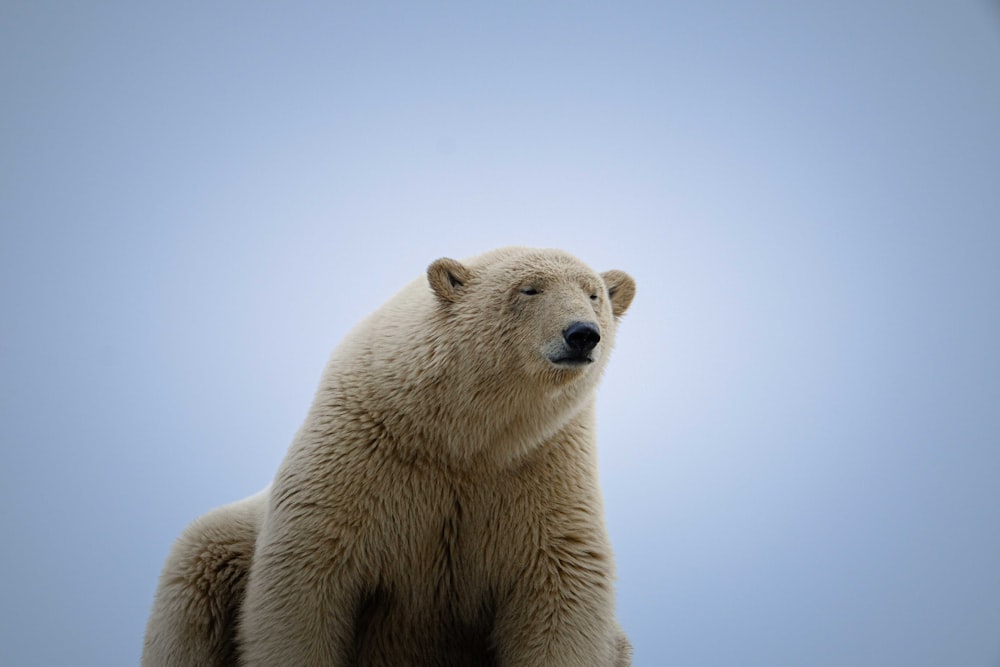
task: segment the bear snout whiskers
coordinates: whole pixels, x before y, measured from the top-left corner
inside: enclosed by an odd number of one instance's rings
[[[601,338],[599,328],[594,323],[577,321],[569,325],[562,333],[564,341],[568,349],[574,356],[581,357],[588,355],[596,346],[600,342]]]

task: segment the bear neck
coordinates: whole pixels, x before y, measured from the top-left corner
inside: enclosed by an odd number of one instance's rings
[[[366,354],[349,365],[339,364],[327,374],[309,420],[314,423],[328,422],[332,411],[363,428],[352,433],[363,437],[344,439],[345,446],[373,447],[403,459],[432,461],[447,467],[508,468],[569,428],[592,427],[595,393],[588,382],[539,383],[537,378],[504,378],[502,384],[493,373],[457,367],[427,359],[408,364],[385,364]]]

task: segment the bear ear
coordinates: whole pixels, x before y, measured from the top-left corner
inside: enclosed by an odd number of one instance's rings
[[[636,289],[635,281],[625,272],[618,270],[611,270],[601,274],[602,277],[608,290],[614,316],[619,317],[623,315],[630,305],[635,295]]]
[[[435,294],[442,301],[452,303],[458,301],[466,284],[472,275],[470,270],[458,261],[448,258],[441,258],[430,264],[427,270],[428,283]]]

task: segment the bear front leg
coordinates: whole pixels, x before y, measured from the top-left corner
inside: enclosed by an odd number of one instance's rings
[[[321,665],[333,667],[347,665],[351,659],[355,598],[353,580],[344,564],[348,559],[336,548],[315,535],[282,531],[284,535],[262,536],[251,569],[240,633],[242,654],[240,664],[249,667],[261,667],[279,665]]]
[[[598,548],[587,548],[575,539],[537,551],[530,566],[513,585],[499,606],[493,636],[500,664],[505,666],[560,667],[617,667],[630,664],[630,650],[620,640],[618,627],[613,616],[613,598],[610,556]]]

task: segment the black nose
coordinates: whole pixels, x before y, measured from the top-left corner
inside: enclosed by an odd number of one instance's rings
[[[584,354],[588,353],[595,348],[601,338],[599,330],[595,324],[587,322],[574,322],[567,327],[563,332],[564,340],[569,349],[579,354]]]

